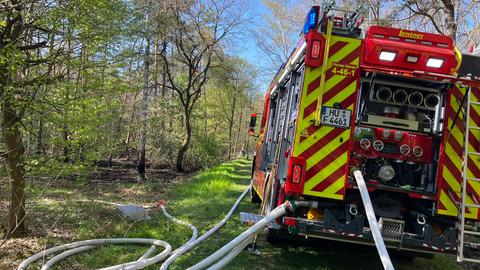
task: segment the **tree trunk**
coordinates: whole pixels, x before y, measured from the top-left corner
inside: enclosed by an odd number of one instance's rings
[[[444,10],[445,18],[445,23],[446,29],[445,34],[450,37],[454,40],[456,40],[456,37],[458,25],[455,19],[455,4],[453,0],[442,0],[443,4],[445,8]]]
[[[228,121],[228,135],[229,145],[228,160],[231,160],[232,155],[233,139],[233,134],[232,136],[233,130],[234,120],[236,109],[237,95],[236,91],[237,87],[235,86],[232,93],[233,94],[232,98],[231,109]],[[235,83],[236,85],[236,80]]]
[[[142,100],[141,123],[141,130],[140,145],[138,162],[137,166],[138,174],[139,179],[145,180],[146,176],[145,175],[146,149],[147,129],[148,95],[149,85],[150,59],[150,36],[147,31],[146,38],[144,76],[143,96]]]
[[[163,68],[162,70],[162,79],[161,94],[162,98],[165,98],[166,94],[167,87],[166,86],[167,78],[167,74],[165,70]],[[162,54],[166,55],[166,48],[168,44],[167,41],[164,40],[162,43],[162,49],[161,47],[162,53]]]
[[[158,82],[159,68],[159,63],[160,63],[158,58],[159,44],[159,36],[157,32],[155,32],[153,41],[154,45],[153,56],[153,75],[152,73],[154,83],[153,88],[154,86],[153,96],[155,100],[157,99],[158,95],[158,88],[159,80]]]
[[[184,139],[180,148],[177,155],[176,164],[176,170],[179,172],[184,172],[185,170],[184,163],[184,159],[190,143],[192,130],[190,121],[190,113],[191,113],[188,108],[185,108],[184,122],[186,131]]]
[[[238,128],[235,140],[234,149],[234,153],[238,153],[238,149],[240,138],[240,134],[242,134],[243,114],[243,109],[244,108],[240,107],[240,113],[238,125]]]
[[[108,166],[111,167],[113,162],[113,156],[117,147],[117,140],[119,136],[120,138],[123,116],[124,112],[125,114],[125,109],[128,97],[128,93],[126,92],[125,91],[124,95],[121,108],[119,114],[118,119],[117,119],[113,133],[112,140],[111,149],[108,160]]]
[[[8,229],[7,234],[9,237],[24,234],[26,231],[26,226],[25,219],[26,215],[25,206],[25,181],[24,158],[24,147],[20,130],[20,124],[15,111],[8,100],[3,102],[3,115],[2,120],[4,129],[3,134],[7,152],[6,157],[9,179],[10,177],[10,203],[8,219]]]
[[[70,137],[67,124],[64,124],[63,127],[63,136],[64,144],[63,151],[64,161],[65,163],[69,163],[71,161],[70,158],[70,154],[69,139]],[[66,119],[65,121],[67,121]]]
[[[234,121],[229,121],[228,128],[228,136],[229,140],[228,145],[229,146],[228,151],[228,160],[231,160],[232,154],[232,144],[233,146],[232,138],[233,122]]]
[[[36,154],[39,156],[43,154],[43,155],[47,154],[45,152],[44,143],[43,145],[44,130],[43,113],[41,115],[42,118],[39,120],[38,124],[37,143],[36,150]]]
[[[130,115],[130,122],[126,138],[125,139],[125,152],[127,153],[128,157],[129,159],[130,157],[129,153],[130,147],[130,143],[132,140],[132,122],[136,122],[135,116],[136,112],[136,102],[138,95],[138,93],[140,92],[136,91],[134,97],[133,97],[131,114]]]

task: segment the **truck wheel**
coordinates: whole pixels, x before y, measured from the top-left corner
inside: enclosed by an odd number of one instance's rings
[[[261,199],[253,187],[254,186],[250,186],[250,201],[253,203],[261,203]]]

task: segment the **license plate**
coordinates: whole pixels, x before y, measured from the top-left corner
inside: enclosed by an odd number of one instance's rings
[[[322,124],[332,126],[344,128],[348,128],[350,127],[351,115],[352,112],[349,110],[332,108],[330,107],[322,107],[322,115],[321,122]]]

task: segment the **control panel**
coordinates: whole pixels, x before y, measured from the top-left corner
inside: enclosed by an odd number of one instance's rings
[[[418,163],[432,163],[432,137],[428,135],[419,133],[415,133],[397,130],[385,128],[378,128],[358,127],[355,129],[353,151],[358,154],[367,158],[382,158],[400,160]]]

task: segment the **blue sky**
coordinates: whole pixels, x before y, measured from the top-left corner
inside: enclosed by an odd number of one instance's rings
[[[249,30],[246,30],[246,34],[241,37],[245,39],[245,43],[241,43],[242,48],[236,48],[233,54],[241,57],[257,68],[261,68],[259,67],[266,62],[262,60],[264,57],[262,51],[258,48],[254,37],[251,32],[255,30],[255,25],[262,25],[264,16],[268,14],[269,10],[264,6],[261,0],[252,0],[252,5],[254,8],[251,15],[253,19],[252,24],[248,26]],[[258,78],[257,84],[261,91],[265,92],[270,82],[273,78],[265,76]]]
[[[258,61],[258,57],[261,52],[257,47],[255,40],[252,33],[247,33],[245,36],[247,39],[245,43],[245,50],[239,54],[253,64]],[[252,5],[254,8],[251,15],[253,19],[251,27],[249,25],[250,31],[255,31],[255,25],[261,25],[263,22],[263,18],[269,11],[263,4],[261,0],[253,0]]]

